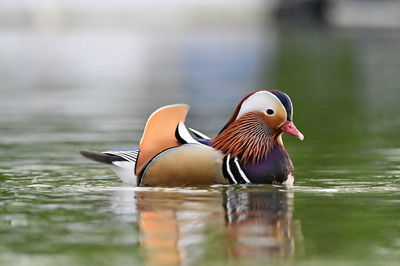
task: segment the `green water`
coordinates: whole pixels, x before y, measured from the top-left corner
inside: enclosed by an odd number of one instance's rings
[[[0,265],[267,265],[397,265],[400,259],[400,183],[399,100],[400,40],[395,32],[334,32],[319,28],[308,32],[287,29],[282,27],[268,34],[263,31],[231,33],[223,36],[208,32],[194,35],[179,35],[160,42],[157,36],[138,37],[129,33],[77,32],[59,33],[22,31],[2,32],[0,54],[1,103],[0,108]],[[294,187],[267,186],[223,186],[176,188],[137,188],[126,186],[107,168],[81,158],[77,151],[81,148],[103,150],[137,145],[147,117],[151,111],[165,104],[185,102],[193,106],[187,124],[213,136],[224,125],[237,101],[250,90],[241,88],[274,88],[286,91],[293,99],[295,124],[306,135],[303,143],[287,135],[284,140],[296,167],[297,175]],[[157,54],[144,58],[146,63],[135,65],[144,48]],[[151,45],[138,48],[138,39]],[[113,50],[116,39],[122,53]]]

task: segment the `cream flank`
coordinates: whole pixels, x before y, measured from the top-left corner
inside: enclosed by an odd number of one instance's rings
[[[222,170],[222,164],[223,154],[220,152],[210,147],[199,144],[188,144],[167,150],[157,155],[149,164],[145,169],[142,175],[141,181],[139,185],[149,186],[164,185],[176,185],[178,186],[195,184],[199,185],[222,184],[228,184],[227,180],[224,178]]]

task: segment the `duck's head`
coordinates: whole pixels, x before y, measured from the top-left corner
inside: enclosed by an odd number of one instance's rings
[[[283,146],[281,138],[282,133],[286,133],[296,137],[302,141],[305,137],[296,127],[293,122],[293,108],[291,100],[287,94],[276,90],[266,91],[268,90],[261,90],[246,95],[239,103],[230,119],[217,136],[212,141],[212,146],[226,154],[230,153],[233,156],[240,156],[245,163],[256,163],[266,157],[273,144],[277,143]]]

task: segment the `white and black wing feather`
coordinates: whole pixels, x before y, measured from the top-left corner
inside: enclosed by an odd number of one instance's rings
[[[177,127],[175,132],[175,136],[178,141],[182,144],[200,144],[205,145],[199,141],[198,139],[209,140],[210,138],[198,131],[193,129],[187,128],[183,122],[180,122]],[[192,136],[190,132],[192,132],[193,133],[195,137]]]
[[[192,128],[189,128],[190,131],[198,138],[206,140],[211,140],[209,139],[211,138],[206,135],[200,132],[199,131]]]
[[[102,152],[104,154],[117,156],[122,158],[130,162],[136,162],[137,158],[138,158],[139,150],[112,150],[108,151]]]

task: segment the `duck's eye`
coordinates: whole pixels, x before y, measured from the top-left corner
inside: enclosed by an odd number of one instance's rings
[[[273,115],[274,114],[274,110],[272,109],[267,109],[266,112],[268,115]]]

